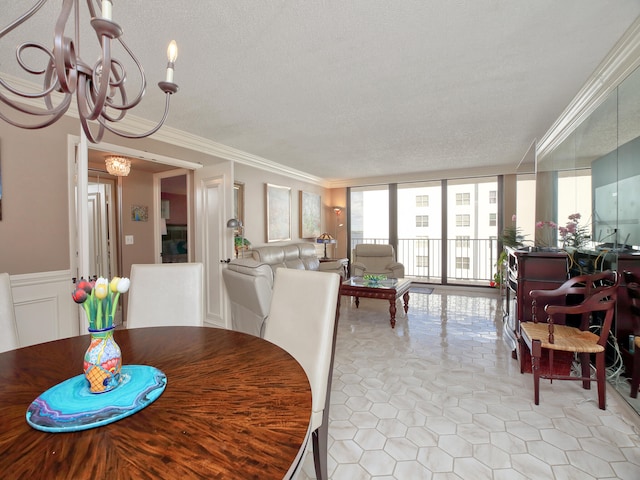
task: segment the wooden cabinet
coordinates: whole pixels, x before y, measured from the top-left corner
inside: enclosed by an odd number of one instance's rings
[[[508,255],[507,275],[510,292],[515,298],[515,308],[511,310],[509,316],[513,318],[511,322],[512,330],[516,335],[519,330],[519,322],[532,320],[532,304],[529,292],[536,289],[555,289],[568,279],[568,254],[562,251],[552,252],[529,250],[517,250],[506,247]]]
[[[636,278],[640,279],[640,254],[636,254],[620,253],[617,259],[617,270],[621,276],[616,308],[616,316],[613,331],[619,346],[625,368],[625,374],[630,377],[633,373],[633,367],[632,354],[628,351],[629,343],[629,335],[640,335],[640,323],[632,315],[629,308],[630,302],[626,288],[626,283],[622,272],[627,271],[632,272]]]
[[[621,275],[616,308],[616,315],[611,330],[619,345],[627,376],[632,374],[632,357],[628,350],[628,335],[640,335],[640,323],[631,316],[624,278],[621,272],[630,271],[640,278],[640,253],[581,252],[570,257],[565,251],[549,252],[530,250],[517,250],[507,247],[507,274],[508,286],[507,299],[508,305],[504,331],[507,342],[514,348],[514,359],[517,355],[519,323],[532,320],[532,304],[529,292],[535,289],[555,289],[571,276],[609,269],[615,270]],[[541,307],[537,311],[537,315],[545,315]],[[613,350],[608,356],[608,361],[613,361]]]
[[[517,348],[519,344],[519,328],[520,322],[531,321],[533,317],[532,310],[532,301],[529,293],[533,290],[540,289],[549,290],[557,288],[568,279],[568,254],[563,251],[541,251],[529,249],[522,249],[516,250],[506,246],[508,266],[507,264],[508,295],[513,296],[514,308],[510,307],[504,330],[505,336],[514,349],[513,354],[514,359],[518,356]],[[529,368],[530,363],[524,358],[525,369]],[[544,315],[544,311],[540,308],[538,315]],[[529,352],[520,352],[519,355],[527,355]]]

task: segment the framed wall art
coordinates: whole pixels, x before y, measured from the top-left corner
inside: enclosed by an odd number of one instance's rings
[[[266,200],[266,221],[267,233],[266,231],[267,242],[287,241],[291,239],[291,188],[269,184],[265,184]]]
[[[321,232],[321,196],[318,194],[300,191],[300,238],[317,238]]]
[[[148,206],[136,205],[131,205],[131,221],[139,221],[144,222],[148,221]]]

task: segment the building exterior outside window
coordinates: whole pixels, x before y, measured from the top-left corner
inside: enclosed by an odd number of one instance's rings
[[[470,266],[470,258],[468,257],[456,257],[456,269],[461,269],[468,270]]]
[[[455,242],[456,247],[461,248],[469,248],[470,246],[470,237],[468,236],[456,236],[456,244]]]
[[[416,227],[428,227],[429,225],[429,216],[427,215],[417,215],[416,218]]]
[[[470,225],[470,215],[468,214],[457,214],[456,217],[456,226],[459,227],[469,227]]]
[[[456,193],[456,205],[470,205],[470,193],[462,192],[464,193]]]
[[[420,208],[421,207],[429,207],[429,195],[416,195],[416,207]]]

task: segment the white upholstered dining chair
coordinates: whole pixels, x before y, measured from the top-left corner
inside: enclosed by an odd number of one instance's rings
[[[204,321],[204,288],[203,265],[199,263],[169,263],[165,264],[132,264],[130,277],[131,285],[129,290],[126,322],[128,328],[181,325],[186,326],[202,326]]]
[[[337,320],[340,282],[341,278],[338,274],[334,273],[279,268],[276,272],[270,311],[264,327],[264,338],[286,350],[299,362],[307,374],[312,390],[312,414],[310,426],[316,475],[316,479],[327,480],[327,441],[329,417],[329,405]]]
[[[0,328],[2,331],[2,335],[0,335],[0,353],[6,351],[15,349],[19,347],[18,335],[14,309],[10,278],[9,273],[0,273]]]

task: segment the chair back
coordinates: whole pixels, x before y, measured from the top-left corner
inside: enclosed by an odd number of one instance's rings
[[[128,296],[127,319],[127,328],[182,325],[191,326],[202,326],[204,322],[204,290],[203,265],[199,263],[169,263],[165,264],[132,264],[130,278],[131,284]]]
[[[352,258],[352,275],[357,276],[361,276],[365,274],[383,274],[390,278],[404,278],[404,266],[396,260],[394,247],[389,244],[359,244],[354,247]]]
[[[617,292],[619,284],[619,278],[616,272],[612,271],[606,271],[598,274],[583,276],[588,277],[583,280],[585,296],[582,302],[577,305],[562,306],[560,305],[546,305],[545,310],[549,317],[552,326],[559,315],[580,315],[582,319],[580,329],[584,331],[589,329],[594,312],[604,312],[604,318],[598,323],[600,326],[598,345],[606,346],[614,314],[617,297]],[[550,336],[553,334],[553,328],[550,326]],[[550,337],[551,343],[553,343],[552,337]],[[574,285],[573,289],[579,288]]]
[[[389,244],[359,244],[355,246],[353,253],[353,261],[365,263],[370,268],[374,270],[379,269],[383,269],[391,262],[395,261],[395,252],[393,246]]]
[[[264,338],[289,352],[301,365],[307,374],[312,390],[312,408],[311,431],[317,429],[324,421],[328,421],[327,414],[324,410],[330,391],[329,383],[334,354],[337,305],[340,285],[340,276],[334,273],[289,269],[278,269],[276,273],[269,315],[265,323]]]
[[[257,336],[261,336],[263,332],[264,321],[269,313],[273,284],[273,272],[269,265],[263,264],[253,259],[233,259],[222,272],[222,274],[230,304],[232,329]]]
[[[597,292],[605,288],[619,284],[619,278],[615,271],[608,270],[599,273],[582,275],[573,277],[567,280],[556,289],[548,290],[533,290],[529,293],[532,300],[532,319],[534,323],[539,320],[538,315],[543,316],[542,311],[544,307],[545,311],[553,305],[565,305],[568,295],[583,301],[588,297]],[[588,329],[588,322],[585,324],[588,319],[588,314],[582,315],[581,329]],[[564,320],[556,309],[556,315],[554,319],[554,323],[559,324],[563,324]],[[543,322],[547,318],[542,318]]]
[[[2,332],[0,336],[0,353],[18,348],[19,346],[17,327],[14,310],[13,300],[9,273],[0,273],[0,328]]]

